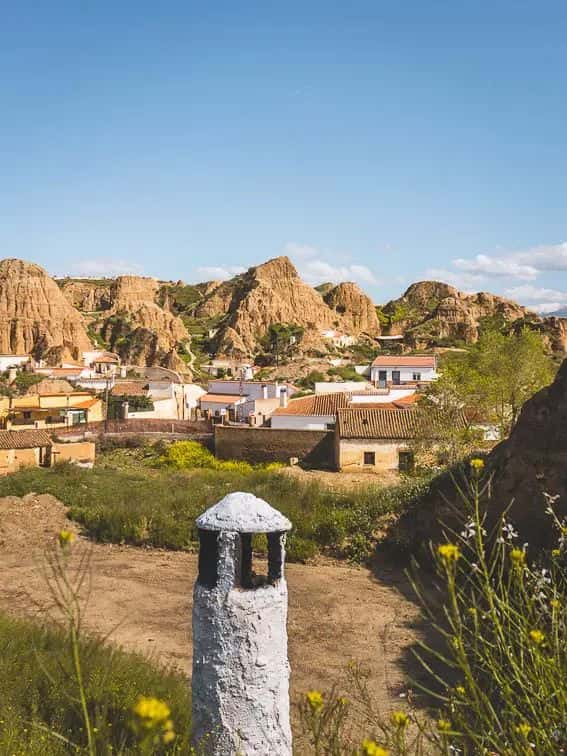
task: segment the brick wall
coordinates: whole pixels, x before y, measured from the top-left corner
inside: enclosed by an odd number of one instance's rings
[[[334,469],[334,457],[333,432],[243,427],[216,425],[215,430],[215,454],[220,459],[245,460],[253,463],[264,462],[289,462],[290,457],[296,457],[309,466]]]

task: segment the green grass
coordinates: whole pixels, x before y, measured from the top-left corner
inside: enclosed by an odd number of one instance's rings
[[[56,756],[77,752],[50,733],[55,732],[84,747],[86,743],[79,706],[72,701],[78,695],[71,668],[69,642],[65,634],[55,629],[47,629],[28,621],[15,620],[0,613],[0,753],[18,756]],[[88,706],[97,731],[97,752],[107,754],[123,749],[122,753],[134,754],[139,752],[129,725],[132,707],[139,696],[154,696],[167,702],[171,709],[177,735],[176,746],[167,751],[161,746],[155,753],[187,753],[189,748],[190,726],[190,693],[186,679],[174,673],[155,668],[140,656],[114,650],[94,640],[83,640],[80,647],[84,668]]]
[[[192,550],[196,545],[195,518],[229,492],[241,490],[256,494],[284,513],[294,524],[288,539],[288,558],[292,561],[304,561],[321,553],[360,562],[370,556],[376,545],[376,531],[380,528],[381,519],[404,508],[428,487],[427,480],[413,480],[389,487],[373,485],[351,491],[330,491],[316,482],[304,483],[281,472],[238,465],[235,469],[203,469],[179,470],[157,467],[159,458],[151,448],[143,447],[139,449],[121,449],[99,455],[99,461],[93,470],[85,470],[66,464],[47,469],[27,468],[0,480],[0,495],[25,495],[31,491],[52,494],[69,507],[69,517],[83,525],[86,534],[97,541],[143,545],[180,550]]]

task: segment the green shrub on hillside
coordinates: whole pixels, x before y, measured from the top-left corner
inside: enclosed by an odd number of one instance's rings
[[[46,469],[27,468],[0,480],[0,495],[24,495],[30,492],[50,493],[69,506],[69,516],[81,524],[89,536],[99,541],[187,550],[196,547],[195,519],[207,508],[216,503],[226,494],[235,491],[250,491],[284,513],[294,525],[287,544],[289,561],[304,561],[320,552],[357,560],[375,550],[381,518],[403,509],[429,485],[427,479],[413,479],[395,486],[370,485],[351,491],[332,491],[315,482],[305,483],[268,466],[252,468],[244,463],[218,462],[216,468],[171,469],[166,466],[159,469],[96,466],[93,470],[84,470],[71,465],[60,465]],[[366,543],[367,549],[361,548],[361,538]]]

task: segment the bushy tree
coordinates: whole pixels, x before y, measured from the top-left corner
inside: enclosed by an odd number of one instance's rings
[[[471,424],[479,423],[488,424],[494,427],[500,439],[506,437],[516,422],[523,404],[540,389],[552,381],[555,371],[553,362],[546,352],[544,343],[537,333],[524,329],[518,333],[504,334],[497,331],[489,331],[466,351],[447,355],[442,365],[440,379],[426,390],[425,397],[426,401],[440,408],[447,417],[448,425],[458,412],[464,411]]]

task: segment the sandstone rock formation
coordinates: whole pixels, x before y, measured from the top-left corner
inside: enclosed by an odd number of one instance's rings
[[[57,285],[41,267],[35,264],[16,259],[5,259],[0,262],[0,352],[11,354],[32,354],[35,358],[54,363],[62,359],[79,359],[82,351],[91,349],[92,345],[81,314],[69,303]]]
[[[103,284],[86,280],[68,279],[63,279],[58,281],[59,286],[67,299],[74,307],[84,313],[105,310],[111,308],[111,297],[110,290],[112,281]]]
[[[119,276],[113,283],[110,291],[111,309],[100,327],[100,335],[124,361],[137,365],[159,365],[186,372],[186,365],[177,352],[179,345],[190,342],[190,337],[182,320],[156,303],[159,287],[157,279],[134,276]]]
[[[203,296],[202,301],[198,303],[194,310],[195,317],[200,318],[216,318],[228,314],[232,301],[238,279],[238,277],[221,283],[213,281],[200,285],[200,290]]]
[[[324,295],[324,300],[329,307],[336,312],[342,328],[348,333],[356,334],[365,333],[372,336],[380,335],[380,326],[373,302],[360,288],[356,283],[344,282],[328,290]]]
[[[399,299],[390,301],[381,309],[386,333],[393,335],[404,334],[406,345],[412,348],[427,348],[447,342],[460,341],[471,344],[477,340],[482,326],[492,324],[501,327],[515,322],[543,324],[543,320],[534,313],[512,301],[489,293],[466,294],[447,284],[433,281],[423,281],[411,285]]]
[[[234,288],[226,320],[218,334],[217,347],[220,353],[245,357],[257,350],[258,340],[266,334],[270,325],[277,323],[292,323],[306,328],[301,345],[306,348],[322,347],[321,329],[332,327],[337,316],[325,303],[317,292],[302,281],[290,260],[284,255],[252,268],[231,282]]]

